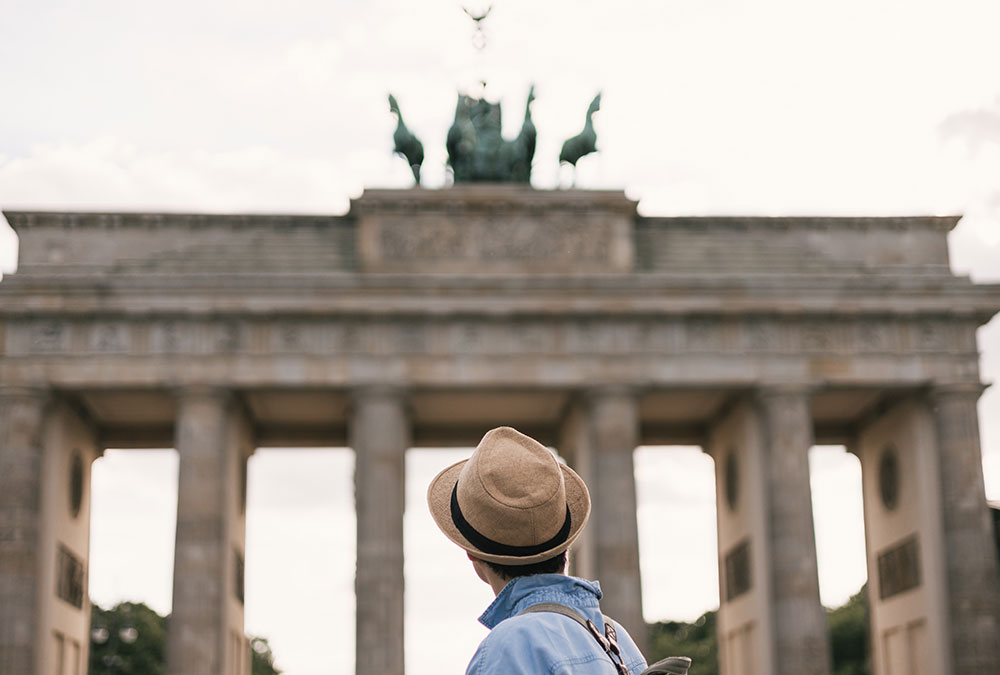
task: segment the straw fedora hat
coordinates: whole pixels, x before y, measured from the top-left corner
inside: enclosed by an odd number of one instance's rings
[[[469,459],[463,460],[444,469],[431,481],[428,491],[428,504],[434,520],[447,537],[477,558],[504,565],[528,565],[551,558],[566,550],[581,532],[589,516],[590,498],[586,485],[576,473],[561,463],[540,443],[510,427],[500,427],[487,432]]]

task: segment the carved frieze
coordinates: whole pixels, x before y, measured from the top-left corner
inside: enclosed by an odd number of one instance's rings
[[[55,319],[35,322],[30,329],[30,350],[35,353],[57,353],[66,351],[69,341],[68,322],[61,320]]]
[[[798,354],[808,358],[832,353],[849,355],[910,354],[976,355],[976,346],[965,327],[930,319],[853,319],[682,317],[603,317],[599,316],[507,319],[487,317],[416,317],[409,319],[353,316],[335,319],[299,318],[265,320],[248,318],[159,319],[151,321],[119,319],[74,320],[40,319],[8,322],[4,344],[6,356],[150,356],[167,357],[207,355],[331,355],[340,354],[397,355],[466,355],[557,354],[577,355],[698,354],[785,356]]]
[[[112,354],[129,353],[130,339],[128,335],[129,324],[119,321],[115,322],[105,322],[95,325],[90,332],[90,351],[102,354]]]
[[[757,352],[772,352],[781,350],[780,337],[780,328],[776,321],[764,319],[750,319],[743,324],[741,333],[743,350]]]

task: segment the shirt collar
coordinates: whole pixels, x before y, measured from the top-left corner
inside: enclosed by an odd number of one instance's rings
[[[529,606],[543,602],[552,602],[578,608],[597,608],[602,595],[599,582],[587,580],[562,574],[540,574],[522,577],[516,577],[507,583],[495,599],[479,618],[479,622],[491,629],[505,619],[518,614]]]

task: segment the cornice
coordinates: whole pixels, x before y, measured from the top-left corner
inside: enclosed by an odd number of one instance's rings
[[[92,229],[125,229],[136,228],[147,230],[181,227],[195,229],[225,228],[234,230],[252,228],[290,229],[297,227],[332,227],[352,224],[353,220],[349,215],[234,214],[123,212],[75,212],[6,210],[2,213],[12,228],[17,232],[33,228]]]
[[[475,193],[458,199],[449,195],[428,195],[436,191],[420,190],[383,201],[382,191],[374,190],[353,201],[351,212],[338,215],[278,214],[233,214],[6,210],[2,213],[15,231],[42,227],[72,229],[117,229],[138,228],[150,230],[172,227],[184,227],[194,229],[224,228],[231,229],[261,228],[284,229],[296,227],[328,227],[353,225],[358,215],[373,211],[406,211],[414,209],[452,211],[462,207],[507,208],[518,206],[534,210],[569,208],[590,209],[596,206],[633,214],[636,204],[619,192],[535,191],[530,197],[511,202],[499,200],[497,194]],[[758,229],[787,230],[801,229],[820,230],[914,230],[951,231],[963,216],[946,216],[831,217],[821,216],[635,216],[637,227],[704,230],[713,229],[747,231]]]
[[[934,282],[925,278],[862,280],[852,278],[833,280],[813,277],[800,279],[774,278],[767,284],[740,279],[722,280],[718,278],[689,279],[583,278],[515,278],[481,279],[345,275],[322,277],[256,277],[241,274],[215,278],[185,277],[105,279],[102,284],[69,278],[57,283],[52,278],[9,278],[0,283],[0,318],[55,316],[87,316],[97,313],[136,316],[195,316],[209,314],[232,316],[387,314],[438,316],[582,315],[607,316],[648,315],[861,316],[939,316],[986,322],[1000,310],[1000,284],[973,285],[966,280],[947,277]]]
[[[756,229],[789,230],[803,229],[816,230],[914,230],[951,231],[961,219],[961,215],[946,216],[897,216],[875,217],[835,216],[687,216],[670,217],[658,216],[638,217],[637,227],[658,228],[689,229],[703,231],[710,229],[720,229],[745,232]]]

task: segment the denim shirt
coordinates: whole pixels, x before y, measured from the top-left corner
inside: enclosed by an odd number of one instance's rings
[[[525,609],[538,603],[551,602],[568,606],[600,627],[605,626],[598,602],[602,596],[599,583],[560,574],[543,574],[515,578],[506,585],[478,620],[491,631],[478,648],[466,671],[467,675],[614,675],[616,671],[609,657],[591,634],[573,619],[556,613],[542,612],[519,615]],[[630,675],[637,675],[647,666],[643,656],[624,628],[614,621],[619,646]]]

